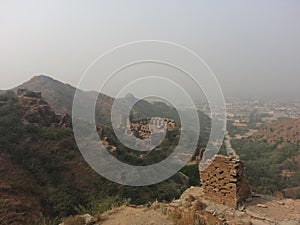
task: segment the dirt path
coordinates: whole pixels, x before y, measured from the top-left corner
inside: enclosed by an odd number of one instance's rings
[[[290,221],[288,220],[296,221],[300,224],[300,200],[285,199],[278,201],[280,200],[271,200],[263,196],[263,197],[255,199],[246,206],[246,207],[249,211],[250,212],[255,212],[256,215],[261,215],[262,217],[271,218],[275,221]]]
[[[250,130],[246,133],[242,135],[240,134],[236,134],[233,139],[237,139],[238,141],[238,139],[247,138],[251,136],[257,132],[259,130],[252,129],[248,129]]]
[[[146,208],[140,208],[126,207],[128,206],[120,208],[117,212],[110,214],[109,216],[110,213],[107,214],[105,220],[100,223],[99,225],[174,225],[174,223],[164,215],[158,211],[156,211],[152,209]]]
[[[228,131],[226,131],[225,137],[224,141],[226,150],[228,156],[233,156],[238,159],[239,159],[239,157],[235,151],[232,147],[231,144],[231,140],[232,138],[230,136]]]

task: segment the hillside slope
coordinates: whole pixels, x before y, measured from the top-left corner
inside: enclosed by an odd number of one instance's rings
[[[129,187],[116,184],[105,179],[99,175],[85,162],[76,145],[71,128],[62,124],[55,115],[48,103],[37,94],[33,93],[27,93],[21,96],[17,96],[11,92],[0,96],[0,178],[0,225],[27,225],[42,224],[43,217],[60,218],[81,212],[108,210],[112,204],[116,205],[129,199],[133,204],[140,204],[157,199],[170,200],[179,195],[186,186],[185,181],[178,174],[166,181],[159,184],[146,187]]]
[[[235,140],[231,143],[240,157],[245,163],[246,168],[245,171],[249,181],[254,190],[260,193],[272,194],[279,192],[285,194],[286,192],[286,188],[292,188],[299,191],[293,191],[293,195],[289,195],[286,197],[300,198],[300,119],[286,119],[288,120],[279,121],[266,126],[265,128],[255,133],[250,137],[239,140]]]
[[[62,115],[67,113],[71,115],[72,113],[72,108],[73,100],[76,88],[68,84],[63,83],[50,77],[42,75],[34,77],[28,81],[24,83],[13,89],[15,92],[19,89],[27,89],[36,92],[41,92],[46,101],[48,102],[55,112]],[[162,102],[150,102],[143,100],[141,100],[135,105],[134,110],[135,114],[142,116],[146,116],[150,117],[155,116],[166,117],[172,119],[178,120],[178,115],[175,109],[166,104]],[[112,105],[115,99],[111,97],[104,94],[100,93],[98,97],[98,101],[96,107],[96,112],[98,112],[97,118],[99,118],[98,122],[101,124],[109,124],[111,118],[110,113]],[[210,124],[210,120],[208,116],[201,112],[199,112],[199,118],[205,125]],[[87,96],[94,96],[99,94],[91,90],[90,92],[82,92]],[[129,97],[122,99],[126,104],[127,101],[136,100],[132,95],[131,97],[135,99],[130,99]]]
[[[282,120],[271,124],[265,125],[267,126],[263,129],[255,133],[251,138],[251,140],[255,141],[256,140],[265,140],[269,143],[273,143],[274,144],[276,143],[289,144],[287,143],[300,145],[300,118],[296,119],[290,119]]]
[[[55,112],[62,115],[67,113],[72,116],[72,107],[74,95],[76,91],[76,88],[68,84],[63,83],[52,78],[42,75],[36,76],[24,83],[13,89],[15,92],[19,89],[27,89],[36,92],[41,92],[46,101],[48,102]],[[114,99],[106,95],[100,93],[98,96],[97,109],[99,113],[100,117],[100,123],[107,123],[110,119],[110,112],[112,104]],[[82,92],[88,97],[97,95],[97,92]]]

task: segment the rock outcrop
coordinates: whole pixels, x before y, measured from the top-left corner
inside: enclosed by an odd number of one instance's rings
[[[26,89],[17,89],[17,96],[19,100],[20,104],[24,110],[24,115],[22,119],[22,123],[25,124],[31,123],[35,124],[39,124],[45,126],[64,127],[68,128],[72,128],[72,119],[70,115],[66,114],[63,116],[56,115],[51,107],[43,98],[40,92],[33,92]]]
[[[54,123],[58,123],[59,121],[53,110],[51,108],[49,104],[42,98],[41,94],[42,93],[29,91],[25,89],[20,89],[17,91],[17,95],[20,102],[20,105],[24,108],[25,112],[22,121],[24,124],[29,123],[35,123],[40,124],[46,126],[50,126]]]
[[[72,128],[72,118],[69,114],[65,114],[61,119],[61,120],[58,125],[61,127]]]
[[[186,218],[187,213],[190,213],[195,221],[200,218],[204,224],[241,225],[272,225],[276,224],[283,225],[296,225],[300,224],[300,200],[284,199],[279,200],[276,198],[271,196],[254,194],[250,197],[237,209],[223,204],[219,204],[213,201],[207,199],[202,187],[190,187],[181,195],[180,199],[175,200],[169,204],[159,203],[157,202],[153,203],[153,207],[160,209],[168,215],[173,216],[175,212],[178,218]]]

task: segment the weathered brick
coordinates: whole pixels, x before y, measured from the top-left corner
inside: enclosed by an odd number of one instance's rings
[[[250,187],[244,175],[243,170],[243,165],[241,161],[236,159],[224,156],[217,155],[209,166],[205,170],[200,172],[201,181],[206,198],[215,202],[230,206],[235,208],[251,195]]]

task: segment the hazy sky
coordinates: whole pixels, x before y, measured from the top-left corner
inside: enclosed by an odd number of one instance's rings
[[[170,41],[183,45],[193,50],[205,60],[216,74],[226,96],[300,96],[299,86],[300,78],[300,0],[256,0],[242,1],[238,0],[216,1],[211,0],[203,1],[183,1],[169,0],[103,1],[99,0],[79,1],[56,0],[48,1],[28,1],[0,0],[0,89],[12,88],[38,74],[44,74],[49,75],[59,80],[76,85],[84,71],[91,62],[100,55],[118,45],[128,42],[146,39],[154,39]]]

